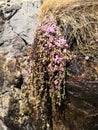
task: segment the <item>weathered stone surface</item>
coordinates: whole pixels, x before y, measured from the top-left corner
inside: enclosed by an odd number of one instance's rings
[[[20,1],[13,1],[13,0],[10,2],[0,1],[0,117],[6,125],[8,127],[3,127],[3,126],[0,121],[0,130],[32,130],[32,128],[29,121],[29,116],[23,112],[27,111],[26,110],[27,99],[26,97],[25,88],[27,88],[28,84],[28,70],[29,68],[27,62],[27,51],[28,45],[32,43],[33,41],[34,33],[36,29],[36,27],[38,23],[38,17],[39,7],[41,3],[41,0],[39,1],[27,1],[27,0],[23,2],[19,0]]]
[[[67,106],[68,107],[67,109],[72,115],[71,123],[68,123],[70,129],[77,130],[82,130],[80,129],[87,130],[97,130],[98,128],[98,101],[97,103],[98,95],[98,53],[95,48],[96,56],[94,57],[89,57],[89,60],[86,60],[84,56],[78,51],[76,59],[72,60],[69,67],[68,68],[70,75],[68,79],[66,87],[68,95],[69,102]],[[67,118],[67,112],[65,115],[66,120],[68,120],[70,113]],[[95,47],[98,48],[98,44],[97,43],[93,43],[97,46]],[[91,54],[93,53],[91,52],[90,52]]]
[[[0,122],[0,130],[11,130],[9,129],[8,129],[2,121],[1,119]]]
[[[8,52],[8,57],[14,57],[18,55],[16,54],[20,55],[23,54],[26,49],[26,47],[28,44],[32,44],[34,36],[34,33],[36,29],[36,27],[38,23],[38,17],[39,7],[41,3],[41,1],[26,1],[22,3],[20,2],[9,2],[9,3],[4,5],[0,10],[1,11],[0,20],[0,35],[0,50],[4,50],[4,51]]]
[[[28,44],[32,44],[33,40],[32,41],[34,33],[36,28],[35,28],[38,22],[37,18],[38,14],[38,9],[40,5],[40,1],[38,2],[35,1],[34,3],[30,2],[25,2],[22,4],[22,8],[18,11],[19,12],[15,14],[10,21],[10,23],[15,32],[21,36],[27,43]]]
[[[26,127],[30,124],[29,123],[25,125],[24,124],[25,120],[27,121],[28,119],[30,117],[26,117],[24,113],[23,108],[23,104],[26,107],[26,95],[24,90],[27,84],[28,87],[27,81],[28,73],[27,63],[26,60],[27,56],[14,58],[5,58],[6,53],[2,52],[0,52],[0,118],[2,118],[6,125],[12,130],[22,129],[24,130],[29,130],[29,128],[27,129],[25,127]],[[23,69],[21,68],[22,66],[23,68]],[[23,99],[24,97],[25,99]],[[23,102],[24,100],[25,102]],[[24,118],[28,118],[26,119]],[[23,127],[24,125],[24,128]]]

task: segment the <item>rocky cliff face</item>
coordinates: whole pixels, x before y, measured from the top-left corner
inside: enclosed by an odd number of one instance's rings
[[[27,49],[30,44],[32,44],[34,38],[33,38],[38,22],[38,18],[39,8],[41,4],[42,0],[37,1],[23,1],[25,2],[19,1],[11,1],[7,2],[1,1],[0,6],[0,118],[7,126],[6,128],[3,123],[0,126],[0,130],[8,130],[8,128],[12,130],[17,130],[21,129],[31,130],[30,126],[28,122],[28,117],[23,115],[22,111],[21,111],[25,103],[25,93],[24,89],[28,86],[27,78],[28,76],[27,53]],[[22,123],[24,124],[24,128],[22,127]]]
[[[30,82],[29,65],[28,60],[29,48],[32,43],[34,39],[34,35],[38,21],[39,8],[42,2],[41,0],[23,0],[19,1],[13,0],[6,3],[2,0],[0,2],[0,130],[42,130],[41,123],[37,124],[33,115],[34,111],[32,107],[32,102],[34,102],[32,95],[32,88]],[[89,55],[85,56],[80,50],[79,51],[75,45],[71,51],[75,56],[74,60],[73,58],[67,66],[68,76],[66,84],[66,99],[63,106],[57,110],[53,108],[51,110],[52,104],[49,104],[49,99],[47,102],[48,97],[45,101],[45,109],[47,117],[48,122],[46,130],[98,130],[98,100],[97,102],[98,96],[98,42],[94,42],[90,45],[94,47],[89,49]],[[85,48],[84,44],[82,47]],[[48,126],[51,124],[51,127]]]

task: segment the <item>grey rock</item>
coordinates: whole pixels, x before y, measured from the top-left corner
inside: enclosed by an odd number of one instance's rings
[[[8,20],[13,17],[16,12],[17,14],[17,11],[21,8],[20,4],[8,4],[6,5],[2,8],[4,16],[3,18],[6,20]]]
[[[29,2],[25,2],[22,4],[22,8],[14,15],[14,18],[13,16],[11,20],[10,18],[10,23],[13,28],[13,29],[17,34],[21,34],[19,35],[26,40],[28,44],[32,44],[34,36],[34,33],[36,29],[36,27],[38,23],[38,15],[39,11],[40,1],[35,2],[37,1],[33,2],[35,3]]]
[[[10,4],[12,5],[8,4],[4,6],[3,9],[4,13],[9,13],[15,10],[19,10],[21,7],[21,5],[19,4]]]
[[[38,23],[38,18],[39,8],[41,4],[41,1],[36,1],[32,2],[30,1],[26,1],[20,4],[17,3],[11,4],[12,3],[4,5],[1,10],[2,10],[1,13],[2,15],[0,17],[0,50],[3,50],[8,53],[7,54],[6,57],[15,57],[24,53],[26,49],[26,46],[33,43],[34,35],[36,28],[36,27]]]
[[[0,130],[11,130],[9,129],[8,129],[2,121],[1,119],[0,122]]]
[[[39,7],[41,4],[41,0],[37,0],[39,1],[24,1],[24,2],[20,4],[20,2],[14,3],[8,2],[10,3],[0,5],[0,119],[4,118],[3,119],[3,121],[0,121],[0,130],[32,130],[31,124],[29,122],[29,117],[22,112],[22,109],[24,109],[25,99],[26,98],[22,99],[22,95],[26,96],[24,95],[25,92],[24,87],[25,89],[28,85],[27,80],[28,73],[28,69],[25,56],[28,45],[33,43],[34,35],[38,22]]]

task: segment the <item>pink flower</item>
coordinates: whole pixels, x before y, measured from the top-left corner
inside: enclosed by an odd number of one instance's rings
[[[58,47],[60,47],[62,45],[58,42],[57,42],[54,44]]]
[[[28,69],[28,73],[30,74],[31,73],[31,69]]]
[[[59,39],[59,41],[61,45],[65,45],[66,44],[66,40],[62,39]]]
[[[60,98],[59,94],[58,96],[57,94],[57,98]]]
[[[66,42],[65,47],[68,47],[68,44]]]
[[[98,39],[95,39],[96,42],[98,42]]]
[[[63,51],[64,54],[67,52],[65,48]]]
[[[63,58],[62,58],[57,55],[56,55],[54,59],[55,63],[59,63],[58,64],[62,62]]]
[[[58,61],[59,57],[57,54],[54,59],[55,63]]]
[[[61,106],[61,105],[60,101],[58,105]]]
[[[64,71],[64,67],[63,68],[62,66],[61,71]]]
[[[55,79],[54,84],[57,85],[58,83],[57,79],[56,81]]]
[[[54,59],[55,52],[51,52],[53,53],[51,54]]]
[[[50,49],[52,46],[52,44],[50,42],[48,46]]]
[[[48,26],[44,25],[45,26],[41,26],[41,29],[48,32],[55,33],[55,31],[54,27],[50,26],[52,25]]]
[[[52,23],[52,28],[56,29],[56,23],[54,23],[53,25]]]
[[[49,64],[48,66],[50,69],[51,65],[51,64]]]
[[[47,31],[43,36],[50,37],[50,36]]]
[[[46,26],[41,26],[41,29],[45,31],[46,31],[48,27]]]
[[[58,64],[62,62],[63,59],[62,58],[58,58],[57,62]]]
[[[56,54],[55,59],[59,59],[59,56],[57,55]]]
[[[51,17],[47,18],[49,17],[45,17],[44,20],[44,21],[50,23],[48,22],[52,23],[56,23],[56,21],[52,15]]]
[[[43,72],[40,72],[40,77],[41,77],[45,74]]]
[[[89,60],[89,56],[87,56],[86,55],[85,60]]]
[[[39,23],[38,26],[41,26],[41,23]]]
[[[58,39],[60,40],[56,40],[58,41],[54,44],[58,47],[62,47],[63,46],[68,47],[68,43],[67,45],[66,40],[62,39]]]
[[[44,63],[46,61],[46,57],[44,57],[42,61]]]
[[[49,42],[53,42],[53,37],[49,37]]]
[[[56,22],[53,16],[52,15],[49,19],[49,21],[53,22],[54,24]]]
[[[54,71],[57,71],[58,70],[58,66],[56,64],[54,67]]]
[[[47,30],[48,32],[55,33],[55,29],[50,26],[50,27],[47,28]]]

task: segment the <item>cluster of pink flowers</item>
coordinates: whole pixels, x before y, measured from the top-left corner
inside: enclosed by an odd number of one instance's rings
[[[47,26],[43,26],[41,27],[43,31],[52,32],[50,33],[55,33],[55,29],[51,27]]]
[[[67,41],[63,39],[58,39],[60,40],[57,40],[56,45],[57,47],[61,47],[64,48],[62,47],[67,46],[69,45],[65,42]]]
[[[53,96],[50,98],[54,98],[55,104],[58,105],[56,104],[60,105],[63,96],[64,97],[65,92],[61,94],[62,84],[62,83],[65,79],[65,73],[66,69],[65,68],[67,60],[68,62],[67,54],[68,46],[67,42],[62,36],[57,25],[56,21],[53,17],[47,18],[45,18],[42,24],[39,25],[37,30],[35,39],[36,39],[34,44],[36,44],[37,51],[36,54],[35,65],[36,63],[36,69],[34,66],[34,70],[36,75],[33,77],[36,77],[36,81],[37,81],[35,86],[42,83],[41,79],[42,80],[44,80],[43,75],[47,73],[46,72],[48,73],[48,77],[47,82],[50,86],[50,90],[51,88],[53,90],[51,95]],[[36,72],[37,71],[39,72]]]

